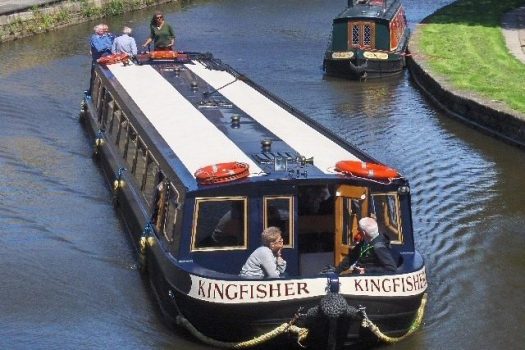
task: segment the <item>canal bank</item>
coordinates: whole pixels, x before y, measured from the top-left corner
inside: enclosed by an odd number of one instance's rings
[[[114,15],[176,1],[179,0],[84,0],[80,1],[76,0],[0,0],[0,42],[10,41],[36,34],[46,32],[67,26],[107,16]]]
[[[415,28],[411,38],[407,63],[412,79],[431,101],[449,115],[466,123],[490,135],[521,148],[525,148],[525,114],[510,108],[502,102],[483,97],[473,92],[462,91],[454,87],[447,78],[436,73],[429,68],[428,61],[422,51],[421,43],[422,29],[433,15],[431,15]],[[505,14],[501,21],[501,29],[509,52],[525,64],[525,7],[521,7]],[[509,75],[509,79],[514,78]]]

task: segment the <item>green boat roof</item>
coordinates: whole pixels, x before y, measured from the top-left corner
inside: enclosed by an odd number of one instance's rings
[[[359,18],[368,19],[372,18],[389,21],[395,14],[401,5],[401,0],[348,0],[348,7],[339,14],[334,20],[334,22],[339,21],[345,21],[349,19]]]

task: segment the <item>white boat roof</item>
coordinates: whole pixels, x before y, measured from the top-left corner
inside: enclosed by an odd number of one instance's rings
[[[202,112],[188,100],[156,70],[151,65],[128,65],[114,64],[107,67],[121,85],[192,175],[201,167],[214,164],[234,161],[248,163],[252,177],[265,173],[258,164],[213,123],[204,116]],[[228,71],[210,69],[197,61],[192,61],[192,64],[184,64],[190,70],[215,89],[231,83],[219,91],[222,95],[261,125],[289,145],[299,154],[314,158],[315,166],[326,174],[333,173],[333,168],[339,160],[359,160],[356,156],[286,110],[266,96],[241,80],[235,80],[235,76]]]

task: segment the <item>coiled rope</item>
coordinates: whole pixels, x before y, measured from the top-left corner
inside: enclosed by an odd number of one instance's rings
[[[243,349],[262,344],[276,337],[281,334],[288,333],[296,334],[298,345],[302,346],[301,342],[308,336],[308,329],[299,327],[293,325],[294,320],[287,323],[284,323],[272,330],[264,334],[247,341],[239,342],[224,342],[213,339],[203,334],[198,330],[182,315],[178,315],[176,319],[177,323],[185,327],[191,334],[204,343],[220,348],[237,349]]]
[[[381,332],[379,328],[368,318],[365,313],[362,321],[361,326],[368,329],[377,336],[378,339],[386,343],[395,343],[400,341],[404,339],[416,331],[419,327],[423,318],[425,308],[427,301],[427,293],[425,293],[422,298],[420,306],[417,312],[416,317],[409,328],[409,330],[403,336],[397,337],[390,337]]]

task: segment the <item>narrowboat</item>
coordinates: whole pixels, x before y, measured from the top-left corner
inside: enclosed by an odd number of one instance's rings
[[[331,34],[328,47],[325,53],[323,68],[327,75],[335,76],[358,80],[391,76],[400,73],[405,66],[405,55],[407,50],[410,34],[404,10],[400,0],[348,0],[348,5],[333,21]]]
[[[395,170],[380,163],[209,53],[179,52],[173,57],[139,54],[135,60],[108,61],[95,67],[91,89],[83,94],[80,118],[93,144],[94,158],[111,187],[115,207],[128,228],[139,263],[169,324],[178,325],[202,341],[221,347],[273,346],[298,342],[313,349],[332,348],[363,341],[396,341],[417,329],[424,312],[427,285],[424,258],[415,250],[408,180]],[[324,267],[337,265],[354,247],[358,239],[358,219],[365,216],[375,217],[382,232],[388,237],[397,266],[395,273],[374,275],[338,274]],[[286,274],[278,278],[246,279],[238,274],[251,253],[261,245],[261,231],[270,226],[280,227],[285,245],[281,253],[287,262]]]

